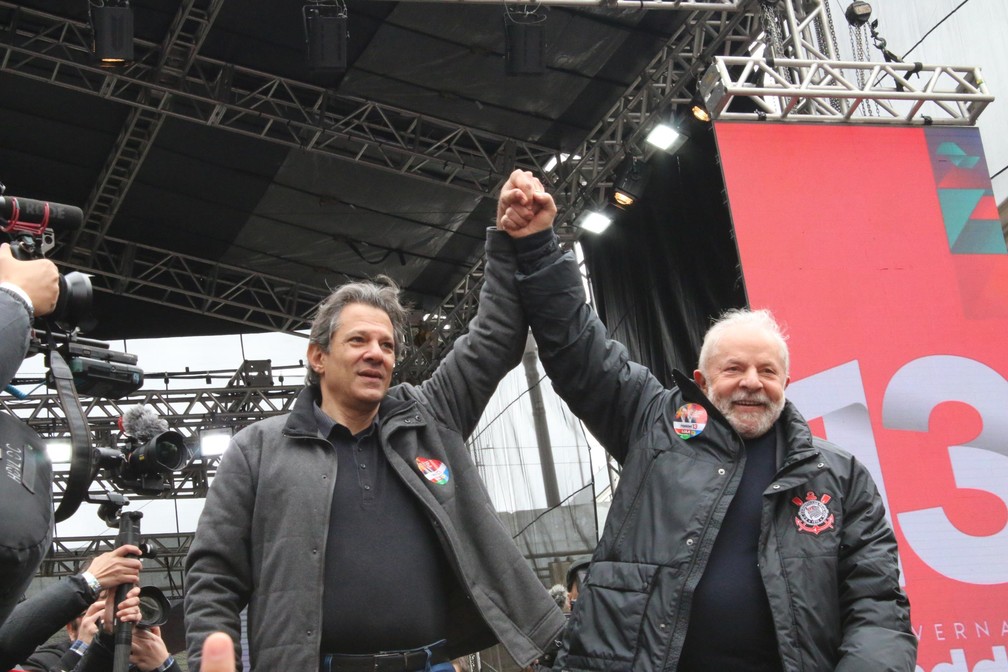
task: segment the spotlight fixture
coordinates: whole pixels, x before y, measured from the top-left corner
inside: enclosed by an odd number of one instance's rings
[[[306,52],[309,70],[314,74],[329,75],[345,72],[347,65],[347,48],[349,36],[348,23],[348,14],[346,6],[341,0],[334,2],[323,0],[312,0],[303,6],[304,27],[306,43]]]
[[[63,439],[53,439],[46,442],[46,451],[52,464],[65,463],[70,463],[73,453],[73,449],[70,441]]]
[[[697,97],[694,97],[690,109],[693,117],[702,122],[707,123],[711,121],[711,115],[704,102]]]
[[[200,449],[200,454],[203,458],[218,456],[224,452],[230,443],[232,435],[232,429],[225,427],[203,429],[199,431]]]
[[[588,211],[586,210],[577,221],[576,224],[585,231],[595,234],[600,234],[608,228],[612,222],[612,217],[599,211]]]
[[[718,68],[718,62],[710,65],[700,79],[690,105],[691,111],[696,119],[705,122],[710,122],[712,118],[717,118],[727,105],[730,97],[726,95],[726,88]]]
[[[89,0],[88,7],[89,22],[92,30],[92,54],[101,67],[116,67],[124,65],[132,61],[134,57],[133,42],[133,15],[128,0]]]
[[[612,204],[621,209],[627,209],[637,201],[643,193],[649,172],[648,164],[639,156],[630,155],[626,157],[617,170],[613,183]]]
[[[672,124],[663,122],[657,124],[649,133],[645,139],[648,143],[657,148],[672,154],[679,149],[686,141],[688,137],[675,128]]]
[[[505,58],[506,72],[507,76],[528,75],[542,75],[545,71],[545,60],[546,36],[545,25],[546,15],[535,9],[522,12],[511,11],[505,3],[504,25],[505,31]]]

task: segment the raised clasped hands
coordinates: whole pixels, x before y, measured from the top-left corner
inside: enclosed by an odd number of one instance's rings
[[[514,170],[501,190],[497,211],[497,227],[515,238],[528,236],[551,227],[557,213],[556,205],[551,195],[546,192],[541,181],[534,177],[530,171]]]

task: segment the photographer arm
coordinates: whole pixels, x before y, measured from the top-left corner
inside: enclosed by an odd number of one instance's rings
[[[36,647],[42,644],[54,633],[83,612],[98,597],[83,573],[53,584],[35,596],[20,603],[0,629],[0,669],[5,670],[26,659]],[[94,577],[103,589],[112,588],[121,583],[138,581],[141,561],[124,556],[129,553],[140,554],[140,548],[124,546],[99,556],[92,561],[86,571]],[[133,597],[128,606],[133,607]]]
[[[55,307],[59,291],[59,276],[56,267],[52,262],[43,259],[27,261],[21,261],[14,258],[9,245],[5,243],[0,246],[0,345],[0,383],[7,385],[18,369],[28,349],[30,327],[34,315],[45,315],[51,312]]]

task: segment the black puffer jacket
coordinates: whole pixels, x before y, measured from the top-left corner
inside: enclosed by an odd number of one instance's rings
[[[602,537],[575,608],[554,670],[656,671],[676,669],[687,629],[692,598],[731,500],[741,479],[745,458],[742,441],[689,377],[676,373],[677,386],[667,390],[643,367],[628,360],[624,346],[607,338],[603,325],[586,305],[580,275],[572,256],[552,257],[519,275],[520,292],[547,372],[560,395],[624,468]],[[785,671],[914,671],[917,643],[910,627],[908,600],[899,585],[896,542],[876,488],[866,469],[845,451],[813,437],[800,413],[788,402],[781,417],[780,469],[764,494],[759,552],[761,572],[773,615],[781,658]],[[702,405],[709,419],[701,433],[685,440],[677,432],[675,413],[687,403]]]

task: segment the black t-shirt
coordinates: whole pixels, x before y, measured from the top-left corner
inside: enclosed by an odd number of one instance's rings
[[[442,640],[447,625],[447,594],[457,588],[457,582],[432,525],[422,506],[394,471],[379,446],[376,424],[353,437],[343,425],[334,425],[328,436],[336,449],[338,464],[326,550],[321,653],[359,654],[413,648]]]
[[[734,672],[778,672],[782,669],[771,612],[758,565],[758,547],[763,492],[771,483],[776,471],[776,432],[774,428],[762,437],[745,441],[746,463],[739,487],[729,507],[713,548],[711,556],[693,598],[687,635],[677,672],[708,672],[712,670],[730,670]]]

